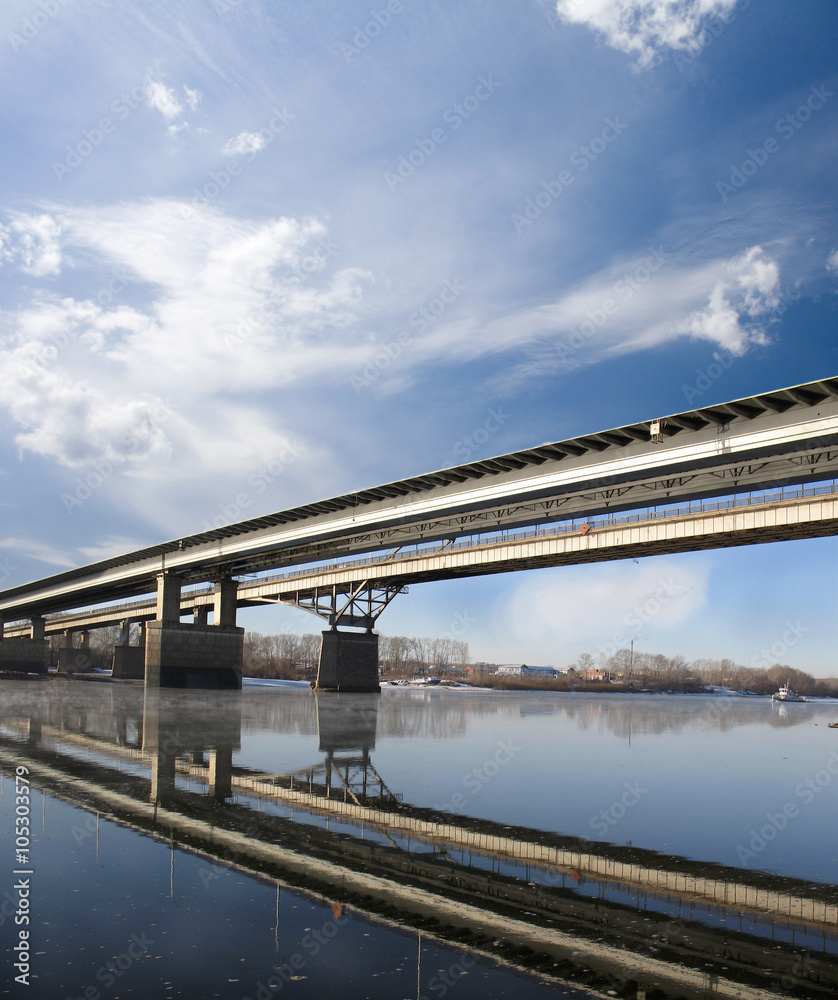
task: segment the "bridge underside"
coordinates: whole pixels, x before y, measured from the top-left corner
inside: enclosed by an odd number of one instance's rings
[[[157,598],[41,619],[5,628],[5,639],[0,644],[0,665],[4,669],[46,670],[44,636],[130,622],[147,622],[147,634],[141,648],[128,645],[126,631],[114,656],[115,677],[142,677],[151,685],[240,687],[244,630],[236,627],[236,608],[283,603],[315,613],[331,627],[324,633],[316,687],[327,690],[378,691],[377,638],[372,631],[379,615],[408,584],[497,573],[834,535],[838,533],[838,493],[830,486],[752,502],[733,501],[631,517],[620,517],[515,534],[370,557],[361,565],[335,566],[241,582],[225,579],[204,590],[181,591],[181,580],[171,573],[159,576]],[[82,669],[83,648],[65,650],[67,669]],[[191,613],[195,621],[185,624],[180,618]],[[211,610],[214,624],[207,624]],[[365,629],[362,634],[346,628]]]

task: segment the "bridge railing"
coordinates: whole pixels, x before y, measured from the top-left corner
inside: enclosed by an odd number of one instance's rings
[[[481,532],[460,541],[444,545],[444,551],[448,552],[501,542],[511,542],[578,532],[585,523],[592,530],[648,521],[762,505],[809,497],[826,496],[838,493],[838,481],[832,481],[816,487],[780,490],[769,493],[716,501],[696,501],[684,506],[647,508],[647,512],[596,519],[575,519],[558,525],[542,526],[530,530],[511,532],[503,531]],[[331,563],[302,569],[287,573],[264,576],[256,575],[240,578],[252,584],[268,584],[279,581],[314,575],[328,571],[398,561],[409,555],[430,554],[443,551],[438,542],[402,546],[396,554],[375,555],[349,560],[335,560]]]
[[[588,520],[574,518],[565,523],[540,526],[530,530],[511,532],[506,531],[480,532],[444,546],[446,552],[461,550],[501,542],[512,542],[579,532],[585,523],[591,530],[671,518],[743,508],[811,497],[826,496],[838,493],[838,480],[832,479],[817,486],[764,492],[714,501],[696,501],[680,506],[659,506],[636,513]],[[315,575],[329,571],[383,564],[422,554],[430,554],[443,550],[437,541],[400,547],[398,552],[346,560],[337,559],[326,565],[312,566],[286,573],[270,575],[247,575],[239,578],[242,584],[263,585]],[[102,611],[130,618],[131,612],[150,604],[147,598],[102,606]],[[214,586],[200,586],[182,593],[184,599],[206,597],[214,593]],[[76,617],[81,612],[77,610],[48,615],[47,620],[53,622]],[[24,627],[26,621],[6,623],[6,629]]]

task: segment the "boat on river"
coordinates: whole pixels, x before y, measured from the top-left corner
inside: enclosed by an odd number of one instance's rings
[[[805,702],[806,698],[798,694],[789,686],[789,681],[785,686],[781,686],[777,692],[772,695],[772,702],[778,701],[783,702]]]

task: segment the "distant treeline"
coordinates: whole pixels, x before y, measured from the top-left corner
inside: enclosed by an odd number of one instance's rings
[[[622,649],[607,657],[582,653],[572,665],[573,673],[554,679],[495,675],[492,671],[496,664],[481,664],[479,672],[470,671],[469,643],[456,639],[379,635],[379,660],[382,676],[395,678],[435,674],[485,686],[508,689],[585,690],[625,690],[700,691],[713,686],[768,695],[787,682],[803,696],[838,696],[838,678],[821,679],[785,664],[777,663],[769,667],[748,667],[727,659],[716,660],[704,658],[688,661],[682,656],[671,657]],[[320,634],[281,634],[267,635],[246,631],[244,639],[244,675],[263,678],[312,679],[316,676],[321,640]],[[110,667],[119,629],[112,627],[92,631],[91,636],[91,656],[94,666]],[[609,684],[587,679],[585,674],[595,668],[606,670]]]
[[[243,668],[245,676],[265,678],[310,679],[315,678],[319,657],[321,638],[319,634],[293,635],[289,634],[265,635],[254,632],[246,632],[244,640]],[[383,676],[402,677],[424,674],[435,668],[444,671],[459,670],[464,672],[469,660],[468,644],[462,641],[444,638],[429,638],[379,635],[379,665]]]
[[[558,690],[643,690],[697,692],[716,687],[759,694],[771,694],[788,682],[793,689],[803,696],[838,696],[838,678],[821,679],[785,664],[778,663],[766,668],[747,667],[728,659],[715,660],[704,658],[688,662],[683,656],[670,657],[660,654],[632,653],[630,649],[623,649],[608,657],[597,659],[585,652],[571,665],[573,673],[552,680],[548,679],[501,676],[483,673],[477,682],[484,686],[507,689],[522,688]],[[606,670],[609,679],[608,683],[586,679],[586,673],[595,668]]]

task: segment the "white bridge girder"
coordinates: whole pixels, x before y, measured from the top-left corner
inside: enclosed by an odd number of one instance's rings
[[[238,607],[272,603],[291,603],[319,615],[336,628],[338,624],[369,629],[390,601],[412,583],[537,568],[832,535],[838,533],[838,490],[833,486],[803,491],[793,497],[768,498],[763,502],[710,504],[711,510],[686,509],[658,512],[656,516],[619,517],[554,528],[544,528],[500,538],[476,538],[467,542],[448,541],[436,547],[416,551],[397,549],[384,556],[372,556],[362,564],[321,566],[294,573],[240,581],[237,593]],[[156,600],[149,600],[48,617],[45,622],[46,634],[130,621],[152,620],[156,614]],[[212,588],[181,595],[181,615],[188,615],[201,606],[212,606],[216,594]],[[5,627],[7,636],[28,634],[28,621]]]
[[[373,629],[379,616],[396,596],[407,591],[401,584],[389,584],[371,585],[367,579],[359,583],[351,582],[283,593],[277,596],[280,603],[292,605],[321,617],[335,630],[340,626]]]
[[[173,574],[186,589],[211,579],[236,578],[356,555],[374,563],[372,554],[388,547],[422,544],[475,534],[598,517],[620,511],[818,482],[838,477],[838,378],[826,379],[531,448],[297,507],[177,539],[0,592],[0,620],[12,621],[149,594],[159,574]],[[324,604],[312,594],[309,608],[319,614]]]

